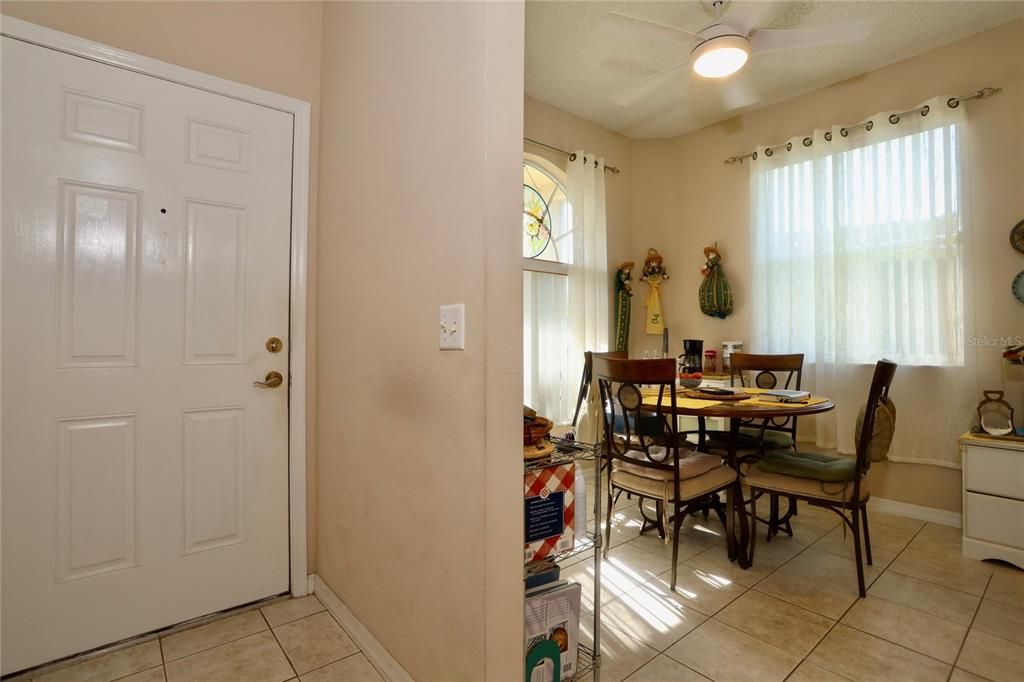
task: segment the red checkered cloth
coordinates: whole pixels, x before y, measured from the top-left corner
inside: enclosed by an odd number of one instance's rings
[[[575,500],[575,464],[571,462],[525,472],[524,479],[525,498],[541,497],[546,499],[552,493],[563,492],[563,529],[561,533],[525,544],[525,561],[530,562],[545,558],[550,555],[572,549],[574,542]]]

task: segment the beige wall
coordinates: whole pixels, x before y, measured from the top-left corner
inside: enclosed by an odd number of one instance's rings
[[[310,565],[416,679],[521,679],[522,605],[521,578],[522,501],[519,444],[521,391],[521,277],[518,253],[523,105],[523,7],[521,3],[407,4],[280,2],[2,2],[3,13],[154,58],[308,101],[312,103],[308,404]],[[438,305],[453,302],[467,303],[467,350],[443,353],[437,350]],[[326,125],[320,129],[321,87]]]
[[[309,251],[309,310],[307,321],[307,401],[308,541],[309,571],[315,571],[316,526],[315,507],[316,436],[315,432],[316,362],[317,205],[319,133],[320,54],[322,3],[314,2],[27,2],[6,0],[0,4],[1,13],[163,61],[310,102],[311,116]]]
[[[635,257],[631,242],[631,140],[591,122],[575,116],[541,101],[525,97],[524,132],[525,136],[551,146],[570,151],[582,149],[603,157],[606,164],[617,167],[621,171],[618,175],[606,172],[606,204],[609,272],[613,274],[621,262]],[[563,155],[527,142],[524,146],[525,152],[548,160],[564,171],[567,166],[567,158]]]
[[[876,112],[912,105],[941,93],[965,94],[984,86],[1003,86],[1004,92],[988,101],[968,103],[967,147],[972,197],[971,228],[973,232],[976,326],[967,334],[1009,336],[1024,333],[1022,309],[1009,294],[1010,281],[1024,266],[1024,259],[1009,248],[1008,231],[1024,214],[1024,27],[1024,21],[1017,22],[806,95],[670,140],[637,141],[632,144],[632,198],[633,257],[639,259],[648,245],[661,249],[672,278],[663,288],[663,303],[674,346],[684,337],[703,338],[711,349],[728,339],[750,340],[748,163],[724,165],[722,159],[750,151],[758,144],[775,144],[817,128],[861,120]],[[960,511],[960,470],[905,463],[887,463],[872,470],[873,495],[946,510]],[[736,300],[735,314],[723,321],[701,315],[697,301],[703,246],[718,241]],[[998,347],[977,350],[979,387],[998,387],[1002,382]],[[970,415],[944,413],[942,396],[935,397],[925,414],[900,414],[901,423],[925,429],[934,420],[958,419],[969,423]],[[639,316],[634,315],[632,334],[634,352],[658,347],[659,340],[644,335]],[[1018,382],[1008,385],[1020,410],[1024,387]]]
[[[318,455],[319,574],[416,680],[521,679],[522,606],[521,577],[522,499],[519,436],[522,393],[519,243],[523,70],[523,7],[521,3],[329,3],[324,8],[321,157],[319,334]],[[466,351],[442,352],[437,349],[439,304],[466,304]]]

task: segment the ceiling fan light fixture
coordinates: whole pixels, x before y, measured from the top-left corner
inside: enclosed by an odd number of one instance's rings
[[[699,44],[691,53],[693,71],[704,78],[722,78],[730,75],[740,70],[748,60],[750,53],[750,43],[745,37],[737,35],[721,35],[709,39]]]

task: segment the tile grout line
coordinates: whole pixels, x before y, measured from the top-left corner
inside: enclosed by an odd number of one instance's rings
[[[344,660],[351,658],[360,654],[363,654],[365,659],[365,655],[361,650],[357,650],[357,651],[330,662],[324,664],[304,673],[304,675],[308,675],[316,671],[327,667]],[[378,674],[380,674],[372,664],[371,665]],[[367,657],[367,663],[369,660]]]
[[[290,657],[278,638],[274,628],[270,626],[269,621],[261,608],[260,610],[260,614],[268,626],[270,632],[281,652],[285,657],[286,661],[293,672],[296,679],[300,677],[295,666]]]
[[[823,665],[809,661],[808,659],[821,644],[835,629],[854,606],[859,602],[861,598],[859,594],[856,598],[838,617],[822,637],[815,645],[805,656],[789,675],[787,675],[787,680],[797,668],[805,662],[809,662],[822,668],[845,679],[847,678],[835,671]],[[927,525],[927,523],[917,530],[907,543],[905,547],[896,555],[885,569],[882,570],[872,583],[872,586],[881,577],[906,549],[910,544],[924,529]],[[867,593],[870,588],[865,585],[865,592]],[[887,642],[889,641],[883,638],[878,638]],[[889,643],[897,645],[895,646],[902,646],[892,642]],[[844,624],[845,628],[850,626]],[[873,637],[870,633],[866,633]]]
[[[207,652],[225,645],[237,642],[244,639],[260,634],[266,630],[258,630],[258,631],[235,637],[231,639],[225,640],[216,644],[198,649],[187,654],[168,661],[165,656],[162,646],[163,637],[160,638],[161,656],[165,669],[168,664],[183,660],[192,656]],[[196,630],[207,625],[223,622],[242,614],[241,613],[214,620],[174,634],[179,634]],[[256,609],[260,614],[263,620],[267,625],[266,631],[270,629],[269,625],[266,620],[262,615],[261,609]]]
[[[988,577],[980,599],[977,606],[974,611],[972,618],[958,651],[951,668],[949,676],[947,678],[947,682],[951,679],[953,673],[956,669],[967,640],[974,627],[974,624],[983,604],[985,598],[984,596],[988,589],[994,575],[994,573]]]

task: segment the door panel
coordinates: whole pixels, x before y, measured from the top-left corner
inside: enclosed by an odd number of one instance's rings
[[[2,58],[3,232],[3,673],[10,672],[288,590],[287,384],[273,390],[252,385],[273,369],[288,377],[288,353],[270,354],[263,344],[271,335],[287,340],[293,119],[289,114],[101,64],[4,37]]]

